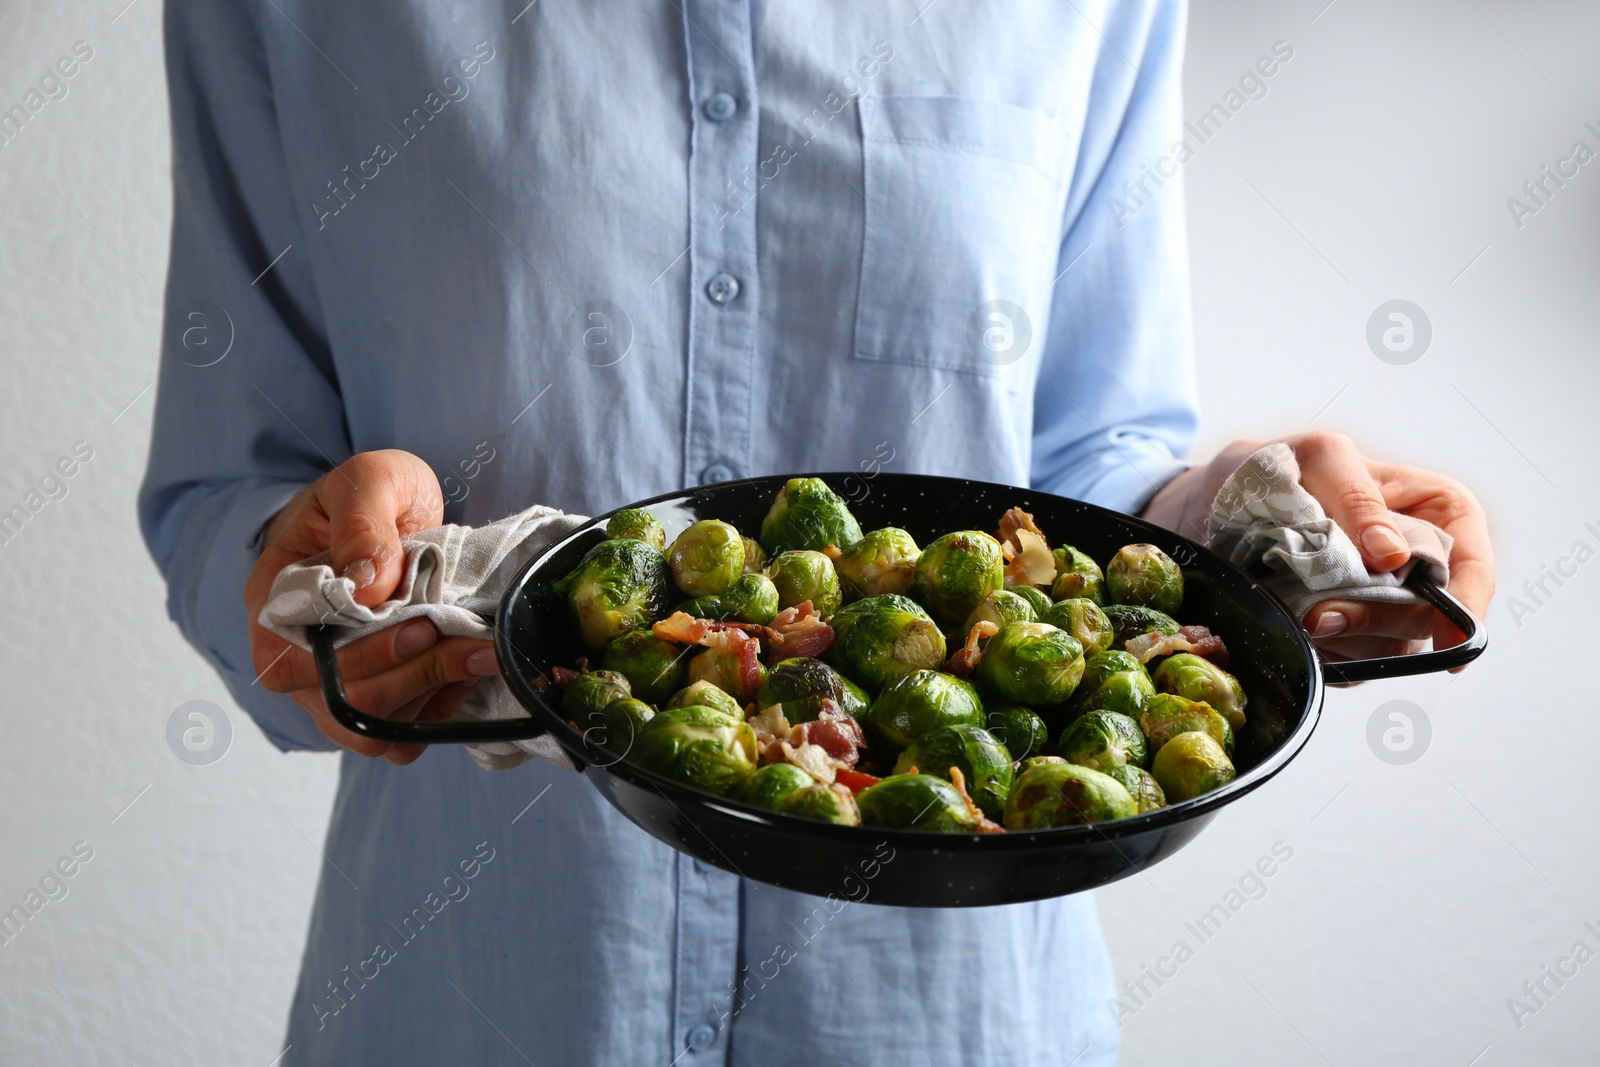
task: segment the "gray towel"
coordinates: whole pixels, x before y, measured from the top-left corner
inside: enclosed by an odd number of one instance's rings
[[[527,561],[585,522],[588,518],[537,506],[482,527],[444,525],[405,537],[406,574],[393,599],[370,609],[354,602],[355,582],[335,575],[326,552],[284,568],[276,577],[258,622],[300,648],[310,650],[305,628],[319,623],[349,628],[336,642],[338,646],[417,617],[430,619],[442,634],[492,639],[494,629],[483,617],[493,618],[507,584]],[[489,770],[513,768],[535,755],[572,770],[572,762],[548,734],[531,740],[468,746],[478,765]],[[526,713],[501,677],[484,678],[458,712],[456,717],[483,721],[525,717]]]
[[[1415,565],[1427,566],[1441,586],[1448,581],[1448,562],[1454,538],[1431,523],[1396,513],[1390,519],[1411,548],[1412,560],[1395,572],[1369,573],[1355,544],[1300,484],[1300,470],[1290,446],[1280,443],[1258,449],[1229,477],[1213,502],[1208,521],[1208,547],[1248,573],[1262,578],[1263,583],[1287,603],[1298,620],[1315,604],[1330,599],[1419,604],[1420,598],[1401,583]]]

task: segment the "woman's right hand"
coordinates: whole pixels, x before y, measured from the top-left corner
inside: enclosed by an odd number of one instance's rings
[[[331,551],[334,571],[355,581],[357,602],[371,608],[392,597],[404,576],[405,564],[400,538],[443,523],[443,499],[436,475],[421,458],[398,449],[358,453],[301,491],[269,524],[260,558],[247,580],[244,597],[249,616],[253,661],[259,684],[274,692],[287,693],[309,711],[321,731],[336,744],[363,755],[403,765],[418,759],[427,746],[383,743],[351,733],[333,720],[323,701],[313,657],[260,625],[257,619],[280,569],[323,551]],[[448,719],[482,677],[500,673],[491,641],[440,634],[428,620],[412,620],[346,644],[337,653],[349,703],[370,715],[402,721]]]

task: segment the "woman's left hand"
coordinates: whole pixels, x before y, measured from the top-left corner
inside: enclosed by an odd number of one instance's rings
[[[1495,590],[1493,551],[1483,509],[1470,491],[1454,479],[1425,470],[1383,463],[1362,456],[1348,436],[1316,430],[1267,441],[1240,439],[1221,451],[1209,464],[1191,469],[1164,486],[1147,507],[1143,517],[1203,542],[1206,517],[1220,487],[1245,458],[1267,443],[1289,444],[1300,467],[1302,484],[1356,544],[1369,571],[1386,573],[1402,566],[1411,558],[1406,543],[1389,518],[1395,512],[1431,522],[1453,536],[1448,588],[1477,618],[1483,618]],[[1330,599],[1312,606],[1303,622],[1321,649],[1340,658],[1366,658],[1423,651],[1429,637],[1438,648],[1460,643],[1464,635],[1427,605],[1391,605]]]

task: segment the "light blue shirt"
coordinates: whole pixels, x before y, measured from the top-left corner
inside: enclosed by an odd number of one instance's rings
[[[254,685],[241,592],[262,524],[299,488],[354,452],[393,447],[419,454],[441,475],[449,520],[477,524],[539,501],[589,514],[688,484],[801,469],[921,471],[1025,484],[1133,511],[1177,469],[1195,430],[1180,181],[1175,157],[1184,12],[1181,2],[824,4],[759,0],[317,3],[306,0],[173,0],[166,9],[176,188],[165,354],[141,521],[170,587],[170,613],[272,740],[285,749],[330,747],[299,707]],[[438,747],[409,769],[346,755],[284,1063],[353,1064],[1101,1064],[1116,1057],[1110,968],[1089,895],[989,910],[907,910],[825,901],[743,881],[672,852],[620,818],[582,777],[543,764],[485,774],[459,748]]]

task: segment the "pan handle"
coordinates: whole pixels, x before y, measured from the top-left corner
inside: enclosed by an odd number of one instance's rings
[[[347,729],[361,736],[386,743],[414,744],[498,742],[531,739],[547,732],[547,728],[532,717],[487,721],[402,722],[383,719],[360,711],[350,704],[346,697],[335,651],[335,641],[341,627],[315,626],[307,629],[325,703],[335,720]]]
[[[1349,683],[1446,671],[1464,666],[1479,657],[1487,647],[1487,636],[1484,627],[1462,603],[1434,580],[1425,567],[1419,565],[1413,568],[1404,582],[1466,635],[1462,643],[1446,648],[1417,654],[1347,661],[1321,661],[1324,681],[1331,684]]]

